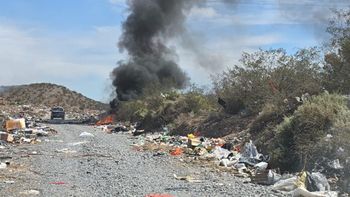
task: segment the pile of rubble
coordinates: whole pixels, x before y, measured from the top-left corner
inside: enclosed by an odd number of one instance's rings
[[[3,126],[4,130],[2,132],[0,129],[0,139],[8,143],[29,143],[33,144],[41,142],[42,141],[38,138],[44,136],[49,136],[47,135],[57,132],[46,126],[43,126],[33,121],[26,120],[25,118],[10,118],[4,121],[3,122]]]
[[[16,116],[20,116],[24,117],[28,120],[35,121],[46,120],[50,119],[51,112],[51,108],[47,106],[43,105],[33,106],[35,105],[8,105],[5,103],[1,103],[1,98],[0,101],[0,120],[9,117],[16,115]],[[102,113],[102,111],[98,110],[92,110],[88,109],[80,110],[66,108],[65,111],[66,115],[66,119],[84,120],[93,117],[97,119],[98,115]]]

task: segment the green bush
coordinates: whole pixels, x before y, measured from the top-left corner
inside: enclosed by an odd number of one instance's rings
[[[237,113],[240,109],[244,108],[253,115],[259,114],[265,105],[270,104],[288,109],[294,110],[298,106],[286,105],[282,103],[291,103],[296,97],[300,97],[306,93],[312,95],[319,94],[322,90],[321,69],[319,65],[320,60],[317,49],[311,49],[304,49],[299,51],[293,55],[288,55],[283,49],[273,50],[261,50],[252,54],[244,53],[239,65],[234,66],[221,74],[216,76],[213,82],[215,91],[219,97],[226,101],[228,107],[229,105],[234,110],[228,110]]]
[[[121,121],[139,121],[141,120],[147,115],[148,111],[147,107],[143,102],[137,100],[133,101],[121,102],[118,109],[116,113],[116,118]]]
[[[179,115],[184,114],[188,114],[192,113],[196,115],[206,113],[216,108],[216,103],[210,96],[205,94],[203,90],[194,86],[192,86],[187,92],[181,93],[174,91],[170,91],[161,93],[154,91],[147,91],[150,93],[148,95],[144,95],[137,100],[128,101],[122,102],[117,111],[117,116],[119,120],[126,121],[136,121],[141,122],[144,129],[151,131],[155,131],[162,128],[162,127],[169,124],[173,124]]]
[[[349,136],[349,130],[344,128],[349,128],[350,122],[350,111],[347,105],[347,101],[343,96],[325,93],[318,96],[313,97],[298,108],[292,116],[285,118],[285,120],[275,128],[275,136],[272,144],[268,147],[272,157],[272,165],[280,167],[282,170],[297,171],[301,170],[304,166],[310,168],[315,165],[315,161],[320,158],[320,154],[327,158],[328,155],[325,146],[321,146],[328,133],[329,134],[340,140],[336,145],[339,149],[339,146],[348,147],[345,142],[350,139],[348,138],[343,142],[340,142],[341,136]],[[323,153],[316,147],[323,147],[326,152]]]

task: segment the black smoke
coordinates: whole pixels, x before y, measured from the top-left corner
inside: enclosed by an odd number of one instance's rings
[[[118,100],[123,101],[138,98],[148,86],[156,85],[168,88],[184,88],[187,84],[188,78],[184,71],[182,71],[176,62],[176,52],[167,46],[167,41],[171,38],[178,36],[185,30],[184,25],[186,17],[186,13],[191,7],[194,1],[192,0],[129,0],[128,3],[130,13],[123,25],[123,32],[118,45],[121,51],[126,50],[129,58],[125,61],[120,61],[118,67],[113,70],[112,74],[113,80],[113,84],[116,88],[117,96]]]

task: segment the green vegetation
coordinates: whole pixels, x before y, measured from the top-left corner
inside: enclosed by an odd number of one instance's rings
[[[337,140],[336,146],[341,147],[346,147],[349,145],[339,142],[341,136],[350,136],[350,110],[347,106],[347,100],[342,96],[335,94],[329,94],[325,93],[318,96],[313,97],[302,105],[290,116],[285,118],[284,121],[275,127],[275,136],[271,144],[267,145],[268,150],[271,154],[272,158],[272,162],[275,166],[279,166],[283,170],[299,171],[304,167],[314,167],[315,162],[322,157],[330,157],[324,154],[330,150],[325,150],[330,146],[319,146],[325,143],[327,139],[327,135],[332,136],[332,144]],[[334,157],[337,154],[333,151]]]

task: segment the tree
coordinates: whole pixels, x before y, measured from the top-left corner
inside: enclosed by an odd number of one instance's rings
[[[236,105],[240,105],[254,114],[260,112],[265,105],[269,103],[278,106],[286,106],[285,100],[290,101],[295,100],[295,97],[299,97],[306,93],[311,95],[316,94],[322,91],[321,80],[321,71],[319,54],[315,47],[310,49],[304,49],[299,51],[293,55],[288,55],[283,49],[271,50],[260,50],[254,53],[244,53],[239,64],[219,75],[214,80],[214,88],[219,96],[225,100],[227,104],[235,109],[241,109]],[[293,110],[297,106],[292,106]]]
[[[344,94],[350,94],[350,9],[346,10],[342,10],[334,11],[334,17],[330,21],[327,31],[331,36],[330,42],[327,44],[328,50],[325,54],[324,77],[324,85],[329,92],[338,92]]]

